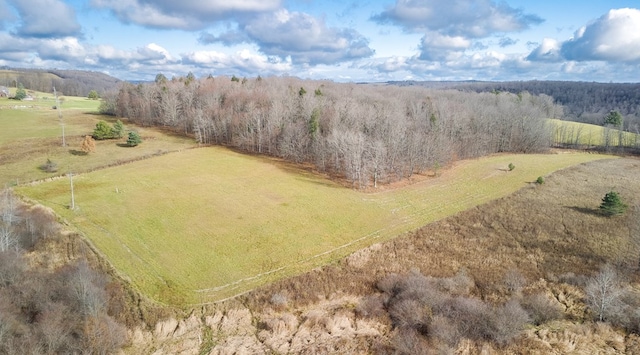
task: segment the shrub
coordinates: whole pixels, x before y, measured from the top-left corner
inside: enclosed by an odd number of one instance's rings
[[[134,147],[143,142],[142,141],[142,140],[138,133],[132,131],[128,133],[127,145],[131,147]]]
[[[618,193],[611,191],[605,195],[599,208],[604,215],[610,216],[617,215],[621,214],[625,212],[627,207],[624,203],[622,203],[621,199]]]
[[[509,163],[508,167],[509,171],[513,171],[515,169],[515,165],[513,163]]]
[[[51,173],[57,172],[58,166],[57,168],[57,163],[54,162],[49,159],[47,159],[46,163],[40,166],[40,169],[46,172]]]
[[[539,325],[554,320],[562,318],[562,310],[560,305],[555,301],[553,301],[543,294],[532,294],[524,297],[521,302],[522,307],[526,310],[534,324]]]
[[[91,136],[85,136],[85,137],[81,145],[81,151],[82,151],[87,154],[91,152],[95,152],[96,148],[95,142]]]
[[[492,325],[490,328],[490,336],[497,344],[504,346],[520,334],[524,327],[530,320],[529,316],[526,311],[522,309],[521,305],[516,300],[510,300],[510,301],[494,310],[491,315],[492,321]]]
[[[88,95],[88,98],[94,100],[95,100],[99,99],[99,95],[96,90],[91,90]]]
[[[113,134],[112,129],[106,121],[101,120],[97,123],[93,133],[93,138],[97,140],[111,139]]]
[[[542,184],[546,183],[545,182],[544,178],[541,176],[540,176],[536,179],[536,183],[541,185]]]

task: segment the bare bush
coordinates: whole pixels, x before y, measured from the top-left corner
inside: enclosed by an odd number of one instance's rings
[[[110,317],[106,315],[100,315],[97,317],[90,317],[86,320],[84,328],[84,348],[94,354],[111,354],[128,342],[126,329],[121,325],[116,322]]]
[[[288,301],[288,297],[285,295],[281,293],[275,293],[271,296],[270,301],[271,305],[279,309],[283,309],[287,307]]]
[[[389,315],[395,327],[402,328],[412,328],[420,331],[424,331],[430,322],[431,312],[424,304],[414,299],[402,299],[391,304],[388,308]]]
[[[456,346],[461,339],[462,335],[459,330],[456,324],[450,319],[443,316],[437,315],[433,317],[433,318],[428,328],[428,334],[449,346],[452,347]]]
[[[8,251],[4,252],[0,252],[0,287],[7,286],[12,284],[22,276],[26,269],[26,265],[21,253],[13,251]]]
[[[504,283],[507,289],[511,293],[520,293],[522,289],[527,283],[526,279],[519,270],[515,269],[509,269],[506,273],[504,279]]]
[[[557,301],[553,301],[543,294],[534,294],[523,297],[521,303],[522,307],[527,311],[532,321],[536,326],[550,321],[562,318],[562,311],[561,307]]]
[[[460,333],[465,337],[476,340],[491,340],[491,308],[480,300],[474,298],[462,297],[456,297],[448,300],[440,305],[439,309],[433,311],[448,318],[455,323]]]
[[[428,343],[415,329],[409,328],[399,328],[393,336],[393,346],[398,354],[407,355],[419,355],[423,354],[426,355],[430,353]]]
[[[490,335],[491,339],[500,345],[505,345],[507,344],[521,333],[525,326],[530,320],[529,316],[516,300],[511,300],[503,305],[494,309],[491,315],[492,325]]]

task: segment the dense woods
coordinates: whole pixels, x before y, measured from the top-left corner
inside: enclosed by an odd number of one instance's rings
[[[544,120],[562,114],[550,96],[540,95],[500,93],[467,93],[454,90],[439,90],[378,85],[339,84],[331,82],[305,81],[292,78],[277,78],[232,80],[222,77],[197,80],[191,77],[168,80],[161,76],[153,84],[123,84],[117,93],[105,96],[100,111],[121,116],[141,125],[157,125],[173,127],[185,134],[193,135],[201,144],[222,144],[253,153],[272,155],[299,163],[312,163],[318,170],[346,178],[354,187],[362,188],[396,180],[433,169],[457,159],[468,158],[499,152],[538,152],[549,148],[551,133]]]
[[[602,125],[607,114],[612,111],[619,111],[624,117],[624,129],[636,133],[640,133],[640,83],[607,83],[585,82],[555,81],[533,81],[499,82],[420,82],[408,81],[406,82],[393,82],[394,85],[407,86],[416,86],[446,88],[477,92],[505,92],[518,93],[526,91],[534,95],[544,94],[553,97],[556,104],[563,106],[565,119],[580,122]]]

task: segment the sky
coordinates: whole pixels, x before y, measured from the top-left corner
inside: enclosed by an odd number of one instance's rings
[[[123,80],[153,80],[160,72],[169,78],[193,73],[196,77],[234,75],[241,77],[294,76],[305,79],[326,79],[341,82],[379,82],[401,80],[488,80],[493,81],[558,80],[609,82],[640,82],[640,0],[583,0],[579,1],[545,0],[383,0],[377,1],[317,0],[0,0],[0,66],[48,69],[79,69],[103,72]]]

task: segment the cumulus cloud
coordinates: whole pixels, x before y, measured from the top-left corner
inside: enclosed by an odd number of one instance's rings
[[[593,60],[600,61],[625,62],[640,62],[640,9],[623,8],[621,9],[613,9],[595,21],[576,31],[574,38],[563,43],[560,50],[565,59],[578,61],[589,61]]]
[[[449,36],[440,34],[436,32],[432,32],[425,35],[422,39],[420,47],[421,52],[420,55],[420,59],[434,61],[441,60],[445,60],[460,56],[464,50],[471,46],[471,41],[461,36]]]
[[[560,48],[561,44],[557,41],[549,38],[545,38],[540,45],[533,50],[525,59],[532,61],[536,61],[557,62],[563,59],[560,52]]]
[[[396,0],[396,4],[385,11],[372,17],[375,22],[397,25],[410,32],[436,31],[448,36],[462,36],[470,38],[479,38],[486,37],[495,33],[503,33],[523,30],[544,21],[536,15],[526,14],[521,10],[512,8],[505,3],[498,3],[488,0]]]
[[[62,38],[68,36],[75,36],[80,34],[81,27],[77,21],[74,9],[63,2],[58,0],[33,0],[29,1],[9,0],[9,2],[17,11],[20,17],[21,25],[16,29],[16,34],[23,37],[54,38]]]
[[[234,69],[246,73],[270,73],[272,74],[289,72],[292,68],[291,62],[250,52],[249,50],[243,50],[231,55],[215,51],[195,51],[181,55],[183,63],[197,66],[206,69],[212,69],[225,70]]]
[[[200,41],[205,44],[219,42],[229,45],[244,42],[254,42],[264,54],[282,58],[291,57],[294,63],[313,64],[330,64],[372,56],[374,52],[369,46],[369,41],[353,29],[328,27],[323,20],[301,12],[290,12],[284,8],[275,12],[262,14],[248,19],[239,25],[238,29],[231,30],[216,36],[208,33],[200,35]]]
[[[180,1],[168,0],[151,1],[147,0],[92,0],[91,3],[93,7],[109,9],[120,21],[155,28],[197,30],[205,27],[216,21],[226,20],[239,16],[275,10],[280,7],[280,0],[210,0],[206,1],[194,0],[184,0]]]

